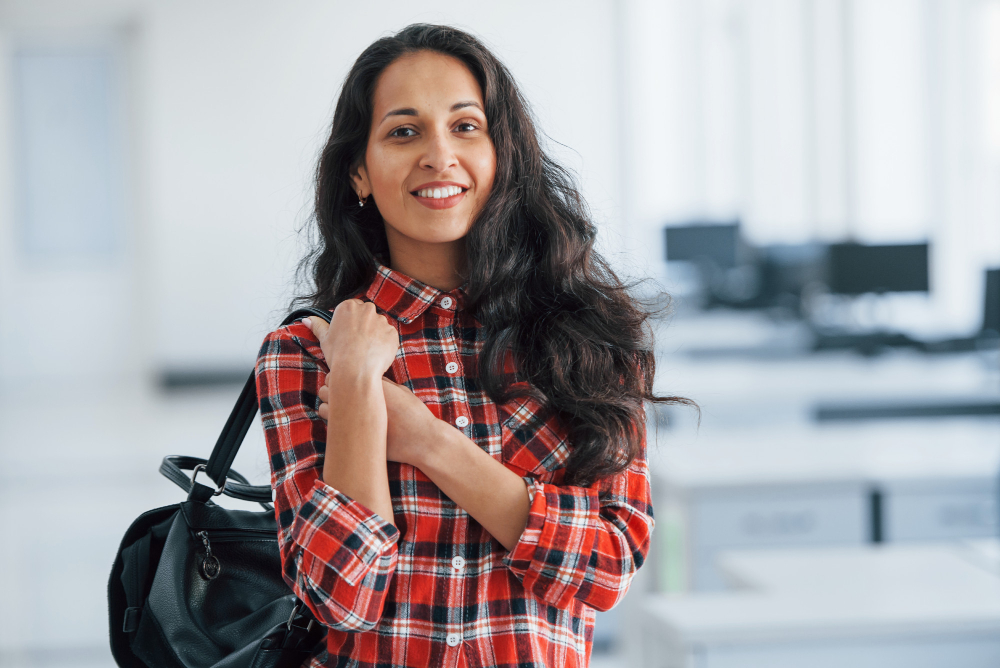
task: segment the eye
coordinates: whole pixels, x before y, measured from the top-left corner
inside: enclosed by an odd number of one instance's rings
[[[477,129],[479,127],[472,123],[468,122],[463,122],[459,124],[458,128],[462,128],[464,126],[470,128],[470,129],[466,131],[473,131]]]
[[[407,138],[414,135],[401,135],[396,133],[403,131],[416,132],[411,128],[403,126],[393,130],[389,135],[390,137]]]

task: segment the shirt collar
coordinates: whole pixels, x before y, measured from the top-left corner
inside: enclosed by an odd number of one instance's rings
[[[376,276],[365,294],[379,309],[403,323],[408,324],[431,307],[439,316],[452,317],[464,306],[465,293],[462,286],[451,291],[445,292],[414,279],[383,264],[375,259]]]

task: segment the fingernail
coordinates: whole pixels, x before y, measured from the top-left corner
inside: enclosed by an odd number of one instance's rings
[[[305,317],[301,319],[301,322],[311,330],[311,322],[309,318]]]

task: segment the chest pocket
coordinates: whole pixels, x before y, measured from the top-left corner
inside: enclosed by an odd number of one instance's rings
[[[538,479],[543,482],[557,483],[562,479],[570,452],[566,431],[552,411],[533,398],[519,397],[499,407],[502,442],[502,461],[508,467],[521,475]]]

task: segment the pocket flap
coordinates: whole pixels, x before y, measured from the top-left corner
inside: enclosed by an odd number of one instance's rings
[[[525,473],[535,474],[541,477],[549,477],[564,467],[570,453],[566,431],[552,410],[531,397],[520,397],[502,406],[502,462]]]

